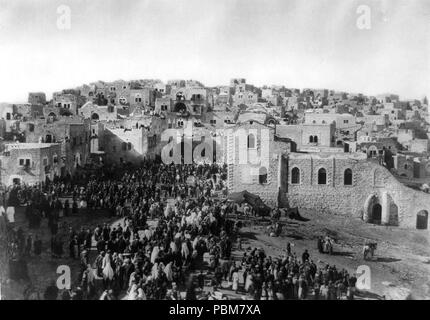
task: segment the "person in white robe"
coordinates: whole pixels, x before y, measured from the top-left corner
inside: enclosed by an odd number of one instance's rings
[[[232,290],[236,292],[237,294],[239,282],[239,274],[237,270],[233,272],[232,279]]]
[[[102,270],[104,283],[106,287],[109,287],[110,283],[112,280],[114,276],[114,271],[111,265],[112,261],[111,256],[109,253],[106,253],[105,257],[103,258],[102,265]]]
[[[160,251],[158,246],[154,246],[154,247],[151,254],[151,258],[150,260],[152,264],[154,264],[156,259],[158,258],[159,252]]]
[[[184,242],[182,243],[181,254],[184,260],[188,260],[189,254],[190,256],[190,251],[186,242]]]
[[[168,281],[171,282],[173,281],[173,271],[172,266],[173,262],[171,261],[165,266],[164,270],[164,274],[165,272]]]
[[[6,210],[6,216],[9,223],[14,223],[15,221],[15,207],[11,206],[8,206]]]

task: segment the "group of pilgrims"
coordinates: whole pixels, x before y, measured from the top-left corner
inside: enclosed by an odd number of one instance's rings
[[[46,299],[152,300],[157,299],[181,300],[206,299],[226,299],[227,295],[220,292],[228,292],[230,297],[254,300],[325,299],[353,299],[356,278],[345,270],[337,270],[335,266],[316,266],[306,250],[299,259],[289,243],[280,257],[269,256],[260,248],[243,248],[239,235],[242,223],[237,214],[237,204],[225,200],[227,171],[226,166],[210,165],[166,165],[159,162],[146,161],[137,167],[105,168],[78,181],[56,179],[48,184],[14,188],[7,193],[9,207],[18,191],[27,203],[25,210],[29,230],[39,229],[43,219],[47,219],[51,234],[51,255],[54,259],[66,256],[78,260],[80,265],[78,279],[69,290],[59,290],[54,282],[46,288],[42,296]],[[103,223],[93,228],[68,229],[65,233],[61,223],[64,217],[80,214],[90,214],[95,210],[107,211],[114,223]],[[42,251],[42,241],[29,235],[25,236],[21,228],[17,232],[11,223],[9,229],[14,235],[8,246],[13,248],[21,257],[38,256]],[[30,285],[25,292],[25,299],[40,299],[40,293]],[[242,258],[232,254],[234,250],[243,254]]]

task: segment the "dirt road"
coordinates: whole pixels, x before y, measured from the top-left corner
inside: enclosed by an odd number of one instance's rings
[[[309,221],[301,221],[281,219],[286,224],[282,237],[271,237],[266,234],[264,227],[253,224],[248,225],[242,229],[242,234],[244,246],[261,247],[270,255],[281,255],[288,242],[292,243],[292,249],[299,257],[307,248],[314,263],[322,266],[326,264],[335,265],[339,269],[343,268],[354,274],[360,265],[366,265],[370,267],[371,273],[371,292],[380,296],[398,294],[402,291],[410,290],[413,298],[422,299],[430,299],[430,234],[428,230],[409,230],[393,227],[389,227],[367,224],[360,220],[347,217],[331,215],[323,215],[301,209],[300,214]],[[320,254],[317,249],[316,240],[319,235],[324,236],[328,235],[336,240],[333,255]],[[366,239],[372,240],[378,243],[376,254],[373,261],[364,260],[362,256],[362,246]],[[368,297],[374,297],[370,293]]]

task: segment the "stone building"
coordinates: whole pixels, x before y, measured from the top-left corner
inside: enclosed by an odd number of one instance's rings
[[[252,193],[257,194],[269,205],[276,205],[279,201],[278,197],[280,193],[279,189],[282,187],[279,174],[282,167],[282,154],[291,151],[291,145],[281,140],[275,142],[275,128],[253,121],[249,122],[234,126],[225,132],[224,142],[225,160],[228,166],[228,187],[230,192],[238,192],[246,190]]]
[[[354,116],[350,114],[326,113],[311,111],[307,111],[304,116],[305,124],[329,124],[334,122],[337,129],[348,130],[353,130],[356,126],[356,121]]]
[[[286,158],[286,172],[288,172],[286,194],[290,206],[295,206],[312,209],[323,212],[353,216],[362,219],[367,222],[412,228],[428,229],[428,214],[430,210],[430,195],[407,187],[399,182],[387,169],[372,161],[367,160],[360,154],[334,154],[330,155],[318,154],[304,154],[290,153]]]
[[[85,165],[90,153],[90,147],[91,125],[90,120],[86,120],[78,117],[62,117],[57,120],[39,119],[23,122],[21,124],[21,128],[25,135],[26,142],[39,143],[60,143],[61,147],[61,155],[64,165],[61,169],[61,176],[68,174],[74,174],[77,168]]]
[[[31,92],[33,93],[29,93],[28,99],[28,103],[36,105],[40,104],[42,105],[46,104],[46,97],[45,93],[41,92]]]
[[[112,105],[110,105],[100,106],[89,101],[85,104],[79,109],[79,115],[83,116],[86,119],[105,121],[114,121],[118,119],[118,108]]]
[[[206,123],[207,123],[216,128],[222,128],[226,126],[226,125],[233,124],[235,121],[235,113],[230,111],[224,110],[215,110],[206,114]]]
[[[377,162],[367,159],[366,155],[358,153],[309,152],[294,152],[294,144],[289,140],[280,142],[273,128],[254,123],[249,123],[242,128],[249,134],[249,129],[259,127],[271,133],[263,139],[251,138],[251,142],[246,143],[246,135],[239,147],[232,147],[236,138],[229,138],[227,145],[228,181],[229,191],[240,191],[247,190],[258,195],[268,204],[277,204],[283,207],[287,206],[311,209],[320,212],[356,217],[370,223],[383,224],[408,228],[429,229],[428,216],[430,209],[430,195],[410,188],[401,183],[384,167]],[[234,161],[241,155],[248,155],[248,159],[258,159],[257,164],[244,163],[238,164]],[[264,167],[261,158],[264,153],[266,158]],[[270,149],[262,150],[267,145]],[[234,131],[238,131],[241,127],[237,127]]]
[[[21,116],[21,118],[25,118],[27,119],[34,118],[38,118],[44,116],[44,109],[47,105],[37,105],[26,103],[22,103],[20,104],[13,104],[13,111],[14,115]]]
[[[394,163],[394,167],[396,174],[402,177],[406,177],[410,179],[417,178],[421,178],[426,176],[425,168],[418,159],[413,156],[398,154],[393,157]]]
[[[61,167],[65,165],[61,158],[61,145],[57,143],[14,143],[5,145],[5,149],[0,158],[0,168],[1,166],[0,179],[2,184],[8,186],[15,184],[26,184],[30,185],[47,181],[47,179],[52,180],[56,176],[60,176],[61,172]]]
[[[357,117],[357,121],[361,121],[365,124],[372,125],[375,131],[379,131],[389,126],[390,121],[389,120],[388,115],[379,115],[367,114],[360,118]]]
[[[59,109],[61,115],[65,114],[78,115],[79,109],[85,104],[86,100],[85,96],[81,96],[79,91],[75,90],[64,90],[61,92],[57,92],[53,94],[53,105]]]
[[[237,106],[244,105],[249,106],[258,102],[258,94],[251,91],[235,91],[237,92],[232,96],[233,106]]]
[[[411,152],[418,153],[427,153],[429,150],[429,140],[427,139],[416,139],[418,138],[411,140],[407,146],[409,151]]]
[[[5,131],[7,132],[11,132],[11,128],[14,124],[16,121],[14,118],[14,109],[12,104],[4,103],[0,103],[0,116],[5,122]]]
[[[284,138],[289,138],[297,144],[297,150],[304,150],[310,148],[335,148],[335,132],[336,128],[334,123],[324,124],[317,124],[309,123],[311,124],[289,125],[280,125],[276,126],[276,132],[277,136]]]
[[[165,114],[172,111],[172,99],[169,97],[163,97],[161,98],[156,98],[155,103],[154,115],[155,114],[160,114],[164,113]]]
[[[14,110],[13,104],[5,103],[0,103],[0,117],[6,120],[13,120]]]
[[[161,133],[165,130],[167,125],[165,120],[158,117],[146,117],[139,119],[129,119],[116,123],[115,126],[104,126],[102,139],[98,139],[99,151],[103,151],[106,161],[119,163],[126,162],[138,163],[144,159],[153,159],[161,154],[161,149],[163,145],[161,141]]]
[[[187,113],[192,116],[197,117],[204,117],[207,110],[208,105],[207,96],[207,91],[205,88],[195,87],[180,87],[171,90],[171,97],[173,101],[172,106],[171,112],[178,113]]]

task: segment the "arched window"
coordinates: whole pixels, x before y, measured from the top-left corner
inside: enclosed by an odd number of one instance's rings
[[[314,140],[313,136],[310,136],[309,138],[309,142],[312,143],[314,142]]]
[[[313,141],[314,139],[314,143],[318,143],[318,137],[316,136],[314,136]]]
[[[123,151],[127,150],[127,145],[124,141],[122,144],[122,150],[125,150]]]
[[[326,170],[324,168],[320,168],[322,169],[319,169],[318,174],[318,184],[326,184],[327,182],[327,177]]]
[[[352,185],[352,170],[348,168],[348,169],[345,170],[344,175],[344,185]]]
[[[260,184],[264,184],[267,183],[267,168],[265,167],[260,167],[259,172],[259,182]]]
[[[132,145],[129,141],[127,145],[129,151],[130,149],[131,151]]]
[[[248,137],[248,149],[256,148],[255,147],[255,138],[254,134],[249,134]]]
[[[291,174],[291,183],[294,184],[300,184],[300,172],[299,168],[296,167],[292,169]]]

